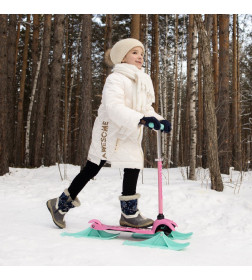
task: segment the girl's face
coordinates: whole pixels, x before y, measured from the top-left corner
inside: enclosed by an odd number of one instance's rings
[[[134,47],[128,52],[122,61],[122,63],[126,63],[134,65],[140,70],[143,64],[143,59],[144,53],[142,48],[140,47]]]

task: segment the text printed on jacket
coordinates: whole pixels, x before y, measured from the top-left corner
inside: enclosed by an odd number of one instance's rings
[[[102,154],[103,158],[107,159],[106,154],[106,147],[108,127],[108,122],[103,121],[102,125],[101,140],[101,146]]]

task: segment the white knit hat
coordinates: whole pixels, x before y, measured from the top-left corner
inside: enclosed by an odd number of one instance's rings
[[[126,38],[128,39],[123,39],[119,41],[114,45],[110,51],[109,55],[112,63],[115,64],[121,63],[126,54],[133,48],[136,47],[141,47],[143,50],[144,52],[144,47],[142,43],[138,40],[133,38]]]

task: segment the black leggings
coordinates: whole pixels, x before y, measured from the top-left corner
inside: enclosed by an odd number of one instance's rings
[[[102,159],[99,165],[93,163],[89,161],[87,161],[86,165],[74,179],[68,189],[69,192],[72,199],[75,199],[78,194],[84,187],[89,181],[91,179],[97,175],[100,170],[104,165],[107,162],[103,160]],[[124,171],[123,183],[122,188],[122,195],[133,195],[136,193],[136,189],[138,177],[140,170],[138,169],[133,169],[125,168]]]

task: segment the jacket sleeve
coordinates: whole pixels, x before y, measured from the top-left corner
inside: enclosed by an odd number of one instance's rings
[[[160,115],[156,113],[153,107],[149,104],[146,109],[145,114],[146,117],[150,117],[152,116],[159,120],[160,121],[165,119]]]
[[[155,102],[155,94],[152,81],[149,75],[145,74],[148,76],[150,84],[149,86],[151,90],[153,97],[150,97],[150,95],[147,96],[146,105],[144,114],[146,117],[150,117],[152,116],[156,118],[156,119],[160,121],[164,119],[161,115],[157,114],[151,104]]]
[[[124,88],[124,83],[122,79],[119,75],[113,73],[109,75],[104,86],[103,92],[102,101],[106,109],[107,113],[109,117],[114,123],[120,127],[124,127],[130,129],[138,127],[140,119],[145,115],[141,113],[134,110],[130,108],[125,105]]]

